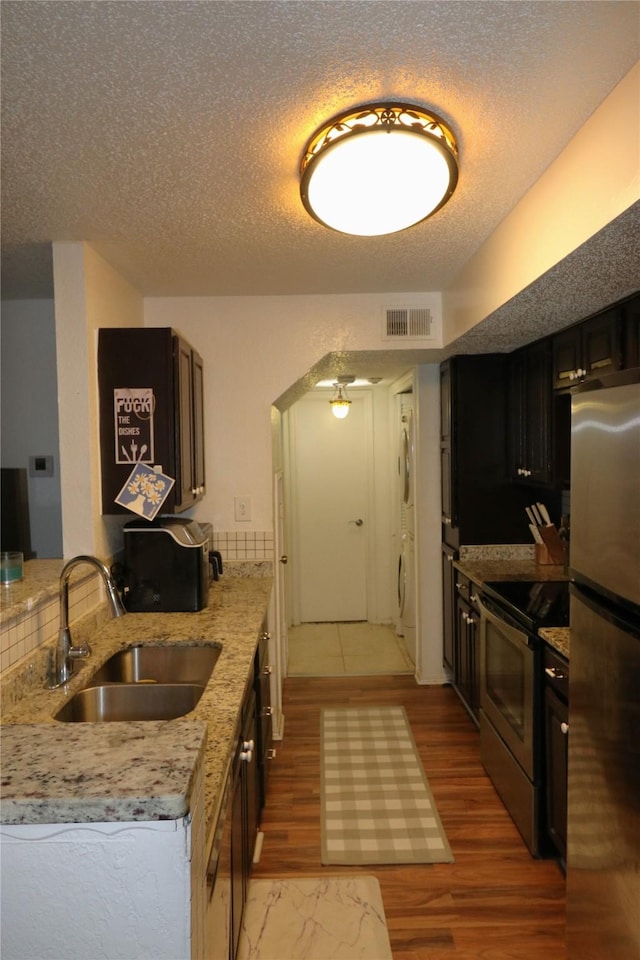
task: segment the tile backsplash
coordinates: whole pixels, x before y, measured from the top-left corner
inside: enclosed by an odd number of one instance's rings
[[[0,631],[0,668],[2,672],[30,655],[39,647],[57,638],[60,622],[58,597],[56,593],[15,616],[3,620]],[[104,601],[104,591],[101,579],[96,575],[71,584],[69,594],[69,612],[70,622],[74,622],[97,608]]]
[[[22,609],[14,616],[3,616],[0,629],[0,672],[4,672],[30,656],[36,649],[56,640],[59,629],[59,603],[57,589],[52,589],[47,596],[42,596],[37,603],[24,604]],[[260,531],[219,533],[210,531],[210,549],[219,550],[224,561],[273,561],[274,533]],[[70,621],[74,623],[98,607],[104,600],[104,592],[100,578],[96,575],[90,575],[79,581],[70,583],[69,606]],[[254,568],[244,571],[244,575],[257,575]],[[57,571],[51,578],[51,583],[57,585]]]
[[[223,565],[225,560],[273,560],[274,538],[272,531],[263,532],[257,531],[241,532],[213,532],[212,537],[212,549],[219,551],[222,555]]]

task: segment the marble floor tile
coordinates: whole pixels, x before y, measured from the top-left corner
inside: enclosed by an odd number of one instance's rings
[[[393,960],[379,884],[373,876],[359,876],[352,878],[337,877],[281,880],[253,879],[250,883],[237,960]]]
[[[306,623],[298,626],[289,628],[289,642],[299,648],[312,651],[321,648],[332,655],[341,654],[341,643],[339,630],[337,624],[312,624]]]
[[[302,651],[297,651],[289,649],[288,675],[297,676],[340,676],[345,675],[345,667],[344,660],[341,654],[334,656],[321,654],[315,652],[311,655]]]
[[[288,671],[291,676],[353,676],[414,673],[414,667],[404,647],[404,642],[390,625],[356,622],[352,623],[303,624],[289,628],[289,649]]]

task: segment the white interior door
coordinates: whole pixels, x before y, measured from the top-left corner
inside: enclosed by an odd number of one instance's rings
[[[349,416],[341,421],[332,416],[327,394],[302,399],[294,405],[292,423],[294,495],[296,527],[295,580],[297,587],[299,621],[307,622],[359,621],[367,619],[368,481],[370,440],[370,402],[367,394],[352,394]]]

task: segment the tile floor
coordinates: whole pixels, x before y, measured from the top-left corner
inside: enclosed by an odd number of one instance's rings
[[[288,629],[288,675],[293,676],[360,676],[384,674],[413,674],[414,666],[404,646],[403,638],[397,636],[393,627],[362,622],[335,623],[306,623]]]

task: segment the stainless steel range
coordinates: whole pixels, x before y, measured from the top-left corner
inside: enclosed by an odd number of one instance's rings
[[[544,823],[544,771],[543,752],[544,742],[542,696],[542,657],[543,641],[537,636],[539,628],[567,626],[569,621],[569,600],[568,583],[563,581],[536,582],[524,581],[486,582],[480,596],[481,618],[480,643],[480,746],[482,763],[533,856],[542,856],[549,852]]]

